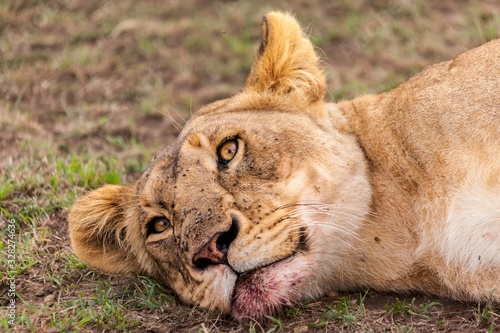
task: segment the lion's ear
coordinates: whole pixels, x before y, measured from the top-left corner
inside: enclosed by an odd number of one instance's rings
[[[261,45],[246,84],[246,91],[284,95],[299,95],[298,97],[311,103],[323,100],[326,84],[324,75],[319,67],[319,59],[312,44],[304,35],[298,22],[289,14],[277,12],[271,12],[263,18]]]
[[[137,255],[131,249],[127,235],[129,231],[127,224],[127,207],[132,206],[133,194],[133,189],[127,186],[115,185],[107,185],[89,193],[78,200],[74,205],[69,215],[69,232],[72,246],[76,254],[80,259],[91,267],[96,268],[104,272],[113,274],[124,273],[143,273],[137,259]]]

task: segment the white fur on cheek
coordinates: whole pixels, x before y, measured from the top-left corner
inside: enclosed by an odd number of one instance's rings
[[[451,205],[447,219],[447,226],[445,230],[445,236],[443,240],[441,250],[448,263],[460,264],[472,271],[488,267],[500,267],[500,186],[487,186],[485,182],[481,182],[471,186],[467,186],[460,192]]]
[[[205,308],[213,310],[218,310],[227,313],[230,311],[232,294],[237,277],[230,269],[230,268],[223,265],[216,265],[210,267],[201,273],[203,276],[203,281],[195,290],[195,295],[191,296],[191,302],[196,303]],[[197,299],[198,295],[202,295],[202,299]]]
[[[304,296],[316,297],[333,288],[339,280],[343,280],[340,267],[344,257],[348,251],[352,251],[354,244],[360,243],[358,232],[370,210],[371,189],[367,180],[363,173],[359,172],[345,177],[338,177],[342,180],[347,177],[348,181],[340,182],[332,185],[325,181],[318,182],[327,193],[326,197],[314,190],[303,191],[300,202],[305,203],[299,208],[300,220],[305,224],[309,239],[308,250],[306,254],[311,262],[317,263],[317,269],[313,277],[309,279],[302,291]],[[317,173],[325,179],[328,175],[328,171],[317,166]],[[332,189],[329,193],[328,184]]]

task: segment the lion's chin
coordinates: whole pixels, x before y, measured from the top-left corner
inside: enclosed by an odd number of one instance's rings
[[[311,269],[302,255],[295,255],[286,259],[262,268],[241,274],[237,279],[233,293],[232,308],[232,316],[236,319],[241,321],[247,319],[259,319],[271,314],[279,309],[284,305],[290,305],[292,301],[297,300],[300,296],[299,292],[304,281]]]

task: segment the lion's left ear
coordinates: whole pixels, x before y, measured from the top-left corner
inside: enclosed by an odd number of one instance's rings
[[[89,266],[111,274],[130,273],[137,273],[142,274],[147,272],[148,264],[147,257],[141,252],[141,248],[134,248],[134,243],[140,243],[135,237],[139,237],[139,230],[130,230],[137,225],[136,218],[129,216],[128,210],[133,204],[134,191],[131,187],[119,185],[106,185],[91,192],[77,200],[69,215],[69,233],[73,249],[78,257]],[[127,224],[127,220],[132,220],[132,225]]]
[[[277,12],[271,12],[263,18],[261,45],[247,81],[245,91],[263,94],[269,93],[275,95],[293,95],[312,104],[318,101],[322,101],[325,93],[326,85],[324,74],[319,67],[319,59],[311,43],[304,35],[298,22],[289,14]]]

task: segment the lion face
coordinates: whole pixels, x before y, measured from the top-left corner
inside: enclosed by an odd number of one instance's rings
[[[175,143],[156,158],[133,187],[107,186],[92,192],[76,203],[70,215],[70,233],[75,253],[91,266],[112,273],[136,272],[149,275],[169,285],[185,302],[231,314],[236,318],[261,317],[295,300],[317,296],[327,290],[328,278],[335,271],[369,208],[371,195],[363,157],[351,135],[334,125],[323,101],[325,80],[317,67],[318,60],[309,41],[303,38],[297,23],[288,15],[273,13],[264,18],[262,46],[244,90],[234,97],[209,105],[198,112],[188,123]]]
[[[319,294],[312,273],[328,267],[317,257],[328,256],[320,239],[330,234],[339,241],[339,252],[356,228],[356,221],[345,219],[346,215],[358,213],[347,209],[349,200],[354,207],[359,195],[352,192],[352,179],[359,177],[362,184],[363,167],[337,145],[341,137],[333,137],[313,118],[300,113],[290,114],[248,111],[235,113],[206,114],[194,119],[186,128],[173,149],[162,154],[138,182],[137,195],[139,202],[138,212],[145,235],[145,249],[158,264],[161,278],[189,302],[226,311],[232,310],[237,316],[269,313],[274,308],[298,297]],[[337,159],[323,159],[328,155],[337,155]],[[333,181],[331,173],[339,175]],[[266,123],[277,125],[261,126]]]

